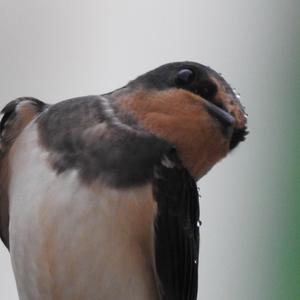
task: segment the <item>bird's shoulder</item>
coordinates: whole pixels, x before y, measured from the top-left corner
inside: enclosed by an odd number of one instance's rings
[[[28,124],[39,114],[47,107],[47,104],[35,98],[31,97],[21,97],[11,101],[1,110],[0,133],[0,151],[1,157],[5,155],[17,137]]]
[[[41,143],[52,156],[52,165],[58,173],[73,169],[77,169],[82,180],[88,183],[98,178],[110,185],[117,187],[128,187],[148,182],[152,177],[154,166],[166,151],[172,147],[169,143],[144,129],[134,118],[123,111],[109,97],[94,95],[66,100],[51,106],[39,117],[37,124]]]

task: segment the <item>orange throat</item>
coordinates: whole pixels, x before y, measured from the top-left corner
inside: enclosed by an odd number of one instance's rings
[[[174,90],[164,91],[149,91],[139,90],[123,95],[120,100],[119,105],[124,111],[129,112],[149,131],[166,140],[177,148],[184,164],[194,177],[198,179],[204,175],[216,162],[225,157],[229,150],[229,138],[222,133],[221,125],[208,113],[204,102],[201,97],[197,96],[190,92],[183,90]]]

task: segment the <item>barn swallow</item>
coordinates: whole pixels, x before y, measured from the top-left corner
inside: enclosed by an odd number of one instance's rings
[[[2,240],[10,252],[20,300],[120,299],[137,300],[195,300],[197,296],[197,279],[199,239],[199,208],[196,181],[202,177],[244,139],[247,132],[247,117],[238,97],[223,77],[209,67],[193,62],[179,62],[164,65],[141,76],[130,82],[124,87],[107,94],[74,98],[50,105],[34,98],[25,97],[16,99],[4,107],[0,127],[0,232]]]

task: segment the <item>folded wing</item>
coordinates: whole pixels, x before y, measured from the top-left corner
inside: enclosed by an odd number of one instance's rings
[[[197,296],[198,276],[199,226],[199,211],[198,192],[195,180],[191,176],[187,170],[182,165],[174,150],[173,152],[167,155],[155,169],[154,176],[154,196],[158,205],[158,212],[155,227],[155,249],[156,267],[160,282],[161,295],[163,300],[196,300]]]

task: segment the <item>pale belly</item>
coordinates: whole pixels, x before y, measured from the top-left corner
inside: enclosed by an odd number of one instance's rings
[[[141,300],[153,300],[158,299],[154,262],[153,227],[156,209],[150,185],[127,190],[117,190],[103,186],[99,183],[89,187],[82,184],[78,178],[76,171],[67,172],[58,176],[52,171],[47,161],[47,153],[39,147],[33,129],[25,131],[19,139],[11,157],[12,173],[10,187],[10,245],[11,257],[19,294],[21,300],[48,300],[93,299],[114,300],[120,299]]]

